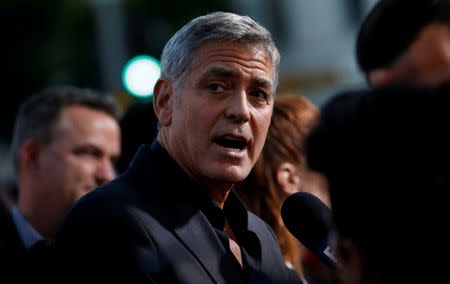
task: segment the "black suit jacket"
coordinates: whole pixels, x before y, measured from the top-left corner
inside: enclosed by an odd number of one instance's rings
[[[246,282],[263,283],[298,283],[299,279],[284,264],[276,238],[266,223],[253,214],[245,210],[247,230],[257,236],[260,258],[253,264],[249,278],[244,280],[234,272],[230,260],[230,255],[224,248],[210,223],[200,209],[192,193],[198,189],[199,185],[193,182],[159,145],[156,141],[152,146],[142,146],[127,171],[116,179],[83,197],[69,214],[56,239],[57,261],[66,282],[68,274],[73,282],[116,281],[130,283],[242,283]]]
[[[0,200],[0,279],[0,283],[23,283],[32,280],[33,282],[40,281],[42,276],[44,281],[47,277],[46,275],[47,264],[51,255],[48,247],[37,249],[33,247],[29,250],[26,249],[23,244],[12,217],[10,209],[4,204],[3,200]]]
[[[19,271],[24,268],[25,262],[26,251],[22,243],[14,222],[13,221],[9,208],[0,200],[0,263],[0,271],[1,279],[7,279],[7,281],[13,281],[19,275]],[[13,282],[6,282],[11,283]]]

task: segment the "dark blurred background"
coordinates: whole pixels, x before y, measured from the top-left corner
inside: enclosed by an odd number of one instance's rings
[[[2,78],[4,108],[0,113],[0,135],[5,141],[9,139],[16,110],[20,101],[25,97],[51,84],[72,84],[107,91],[121,91],[119,72],[130,57],[137,54],[148,54],[158,58],[165,42],[179,27],[194,16],[216,10],[232,10],[226,1],[211,0],[183,1],[139,1],[135,0],[123,1],[98,0],[94,1],[70,0],[1,0],[0,25],[2,32],[2,59],[5,73]]]

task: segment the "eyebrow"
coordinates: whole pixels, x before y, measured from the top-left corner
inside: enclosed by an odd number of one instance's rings
[[[264,78],[259,77],[256,77],[252,79],[256,82],[256,84],[259,86],[263,88],[268,88],[272,90],[273,85],[272,82]]]
[[[215,66],[217,67],[212,67],[205,72],[200,76],[199,81],[201,81],[207,78],[212,77],[218,77],[229,78],[238,77],[239,75],[237,72],[231,69],[222,67],[219,67]],[[272,89],[273,85],[272,82],[264,78],[260,77],[253,77],[252,79],[259,87]]]
[[[209,69],[200,76],[200,80],[202,80],[209,77],[224,77],[229,78],[236,77],[238,76],[237,72],[231,69],[226,68],[222,67],[212,67]]]

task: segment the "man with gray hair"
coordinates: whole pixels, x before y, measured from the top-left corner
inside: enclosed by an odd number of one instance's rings
[[[115,178],[114,162],[120,154],[120,131],[118,120],[119,109],[112,97],[94,92],[93,90],[76,88],[71,86],[55,86],[46,89],[39,93],[31,96],[22,104],[17,114],[11,148],[18,189],[18,203],[3,211],[8,216],[3,216],[0,240],[2,247],[2,262],[7,261],[6,270],[20,272],[14,276],[16,281],[28,276],[25,268],[29,264],[38,267],[39,263],[29,263],[34,250],[41,241],[52,240],[66,215],[80,197],[97,187]]]
[[[86,195],[71,211],[56,240],[57,261],[64,264],[62,271],[71,276],[70,281],[77,282],[87,279],[91,281],[133,283],[300,283],[296,274],[285,266],[276,238],[267,224],[246,209],[233,191],[233,186],[247,176],[260,155],[271,119],[279,66],[279,53],[268,31],[248,17],[224,12],[215,12],[194,19],[181,28],[168,42],[163,50],[161,62],[162,74],[154,89],[154,108],[160,127],[156,140],[150,145],[141,146],[127,171],[112,182]],[[82,262],[82,269],[77,267]]]

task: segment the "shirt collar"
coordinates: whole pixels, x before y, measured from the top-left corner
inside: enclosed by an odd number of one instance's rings
[[[156,157],[158,163],[164,163],[166,170],[163,174],[167,173],[169,178],[173,179],[177,175],[177,185],[182,184],[184,190],[176,192],[178,197],[182,196],[183,200],[188,199],[190,204],[192,204],[195,208],[199,208],[214,228],[223,231],[226,218],[234,231],[245,232],[248,226],[248,213],[245,206],[236,193],[231,189],[224,204],[223,210],[213,201],[211,200],[206,191],[202,186],[193,181],[171,157],[156,138],[150,147],[153,156],[152,160],[144,155],[137,155],[133,162],[136,165],[144,161],[140,161],[146,157],[145,162],[151,161],[154,162]],[[174,191],[167,191],[172,195]]]
[[[12,218],[14,222],[25,249],[29,249],[36,243],[41,240],[44,240],[44,237],[27,221],[25,217],[15,205],[12,209]]]
[[[205,198],[202,207],[202,211],[205,215],[210,223],[217,229],[222,230],[224,229],[225,219],[227,219],[233,229],[238,231],[243,232],[247,230],[247,210],[234,191],[230,191],[224,205],[223,211],[215,202]]]

